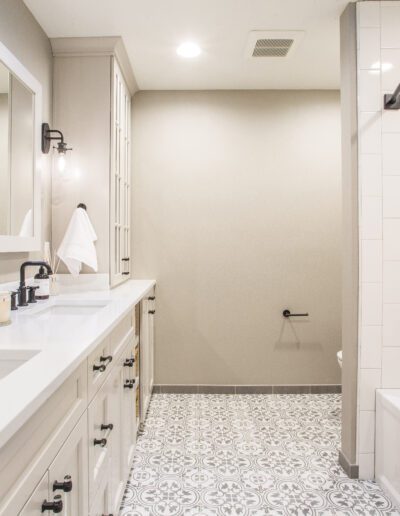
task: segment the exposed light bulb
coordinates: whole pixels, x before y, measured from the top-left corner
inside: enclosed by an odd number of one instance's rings
[[[201,49],[198,44],[189,41],[183,43],[178,47],[176,51],[179,56],[186,58],[192,58],[196,57],[201,54]]]
[[[58,159],[58,169],[61,173],[62,172],[64,171],[66,166],[66,162],[64,154],[59,154]]]

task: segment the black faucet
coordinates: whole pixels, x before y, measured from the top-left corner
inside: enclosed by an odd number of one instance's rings
[[[47,262],[41,261],[27,261],[21,264],[20,271],[20,281],[18,293],[18,306],[27,306],[28,304],[26,298],[25,270],[29,266],[35,266],[39,267],[42,266],[46,268],[49,275],[53,274],[52,270],[50,266]]]

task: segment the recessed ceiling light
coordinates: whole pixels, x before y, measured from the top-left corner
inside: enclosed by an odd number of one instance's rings
[[[183,42],[177,49],[177,54],[182,57],[187,58],[193,58],[198,56],[201,52],[200,46],[193,42]]]

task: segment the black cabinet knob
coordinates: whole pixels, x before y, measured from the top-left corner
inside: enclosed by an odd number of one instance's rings
[[[93,371],[95,371],[104,372],[106,369],[106,365],[102,364],[103,365],[93,365]]]
[[[60,482],[56,481],[53,484],[53,491],[60,490],[65,491],[63,492],[68,492],[72,491],[72,483],[71,476],[68,475],[64,477],[64,482]]]
[[[124,388],[127,388],[132,389],[133,388],[135,383],[135,379],[131,379],[133,380],[126,380],[124,386]]]
[[[113,358],[110,354],[109,356],[100,356],[99,360],[101,361],[99,362],[106,362],[104,363],[99,365],[95,365],[93,366],[93,370],[96,371],[104,372],[106,369],[107,365],[111,362],[112,362]]]
[[[99,360],[101,361],[99,362],[107,362],[107,364],[105,365],[107,365],[112,362],[113,358],[111,355],[107,355],[109,356],[101,356]]]
[[[113,430],[114,426],[114,425],[110,423],[111,424],[102,424],[101,426],[101,430],[111,430],[109,431]]]
[[[149,310],[148,313],[153,315],[154,313],[155,315],[155,310]]]
[[[99,445],[102,447],[105,447],[107,443],[107,439],[104,438],[100,439],[96,439],[96,438],[93,440],[94,446]]]
[[[134,358],[130,358],[125,360],[123,365],[126,367],[133,367],[134,363],[135,363],[135,359]]]
[[[50,501],[45,500],[42,504],[41,512],[43,513],[46,511],[50,511],[54,513],[61,513],[63,509],[63,503],[61,497],[61,495],[56,495],[51,503]]]

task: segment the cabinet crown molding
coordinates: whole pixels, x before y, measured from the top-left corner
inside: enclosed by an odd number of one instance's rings
[[[139,90],[123,40],[120,36],[108,36],[104,37],[70,37],[50,38],[52,49],[53,57],[77,57],[100,56],[111,56],[117,59],[126,82],[132,96]]]

